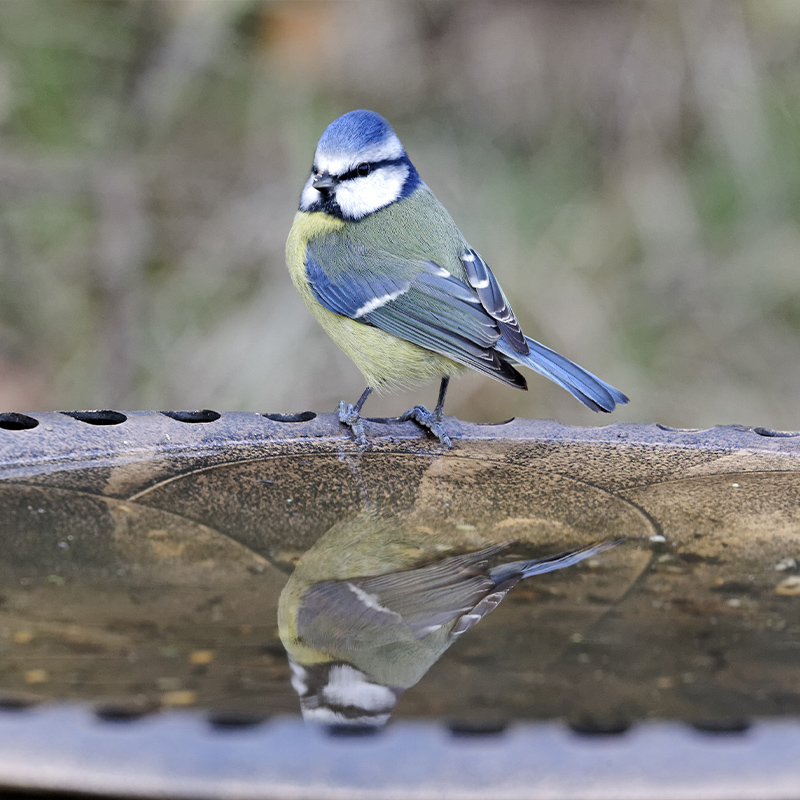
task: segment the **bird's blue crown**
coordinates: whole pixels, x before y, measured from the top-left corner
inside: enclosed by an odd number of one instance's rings
[[[399,142],[394,131],[388,122],[377,113],[367,110],[355,110],[341,116],[332,122],[323,133],[319,141],[317,150],[319,154],[330,154],[359,153],[381,143],[386,142],[393,138]]]

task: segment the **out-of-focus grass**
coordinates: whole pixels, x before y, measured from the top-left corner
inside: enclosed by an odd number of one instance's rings
[[[730,422],[800,429],[800,16],[794,3],[713,0],[682,3],[436,2],[103,2],[99,0],[28,0],[0,4],[0,406],[3,411],[77,407],[207,407],[269,411],[332,410],[340,398],[355,399],[363,388],[358,372],[317,327],[292,289],[283,262],[283,246],[319,134],[335,116],[356,107],[373,107],[391,120],[421,173],[498,275],[526,331],[630,393],[633,403],[613,417],[691,427]],[[446,411],[474,421],[545,415],[580,424],[604,422],[545,380],[530,374],[530,393],[515,392],[478,375],[462,378],[452,386]],[[436,386],[370,402],[367,413],[388,415],[436,398]]]

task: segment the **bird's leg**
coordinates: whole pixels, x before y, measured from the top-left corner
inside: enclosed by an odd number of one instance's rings
[[[360,415],[361,409],[372,391],[371,387],[367,386],[355,405],[347,404],[342,400],[339,405],[339,418],[341,423],[349,427],[352,431],[357,445],[364,448],[368,445],[363,425],[363,421]]]
[[[420,405],[416,406],[405,413],[400,417],[400,421],[412,420],[435,435],[448,449],[452,447],[451,441],[442,425],[444,401],[449,383],[449,376],[444,376],[441,382],[437,404],[433,412]]]

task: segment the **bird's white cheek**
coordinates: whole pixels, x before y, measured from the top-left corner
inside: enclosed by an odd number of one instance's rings
[[[320,194],[318,190],[314,188],[312,184],[313,180],[313,175],[307,181],[302,191],[301,196],[300,209],[306,211],[320,198]]]
[[[291,679],[291,683],[295,691],[300,695],[304,695],[308,689],[307,680],[307,671],[301,666],[290,660],[289,662],[292,673]]]
[[[336,199],[339,206],[345,216],[354,219],[359,219],[390,204],[399,198],[402,192],[403,186],[408,175],[408,167],[403,166],[385,166],[366,176],[344,181],[336,187]]]
[[[332,668],[329,675],[329,681],[322,691],[322,696],[327,705],[342,706],[351,706],[362,709],[367,712],[376,713],[383,711],[390,713],[396,702],[397,698],[392,690],[383,685],[370,682],[361,671],[344,664]]]

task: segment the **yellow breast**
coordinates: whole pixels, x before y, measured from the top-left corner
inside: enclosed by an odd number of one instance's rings
[[[292,280],[303,301],[334,342],[342,349],[361,371],[368,386],[379,392],[391,391],[398,388],[412,388],[442,377],[463,372],[466,368],[448,358],[396,337],[370,325],[331,312],[318,302],[309,285],[306,272],[306,249],[310,240],[339,230],[347,223],[322,212],[307,212],[297,211],[286,245],[286,262]]]

